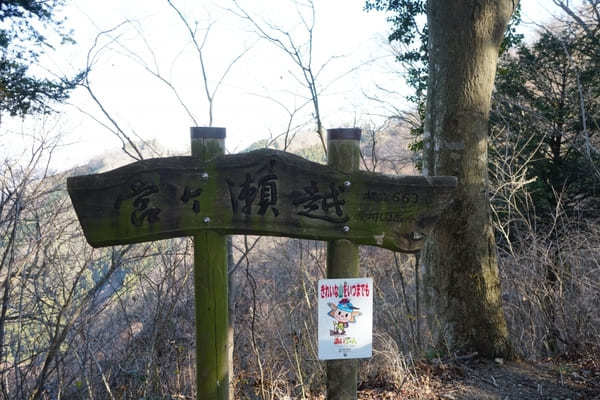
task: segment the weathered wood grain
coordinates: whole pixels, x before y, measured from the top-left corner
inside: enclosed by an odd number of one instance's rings
[[[194,236],[194,277],[195,299],[196,355],[196,384],[197,388],[196,399],[229,400],[229,377],[228,327],[229,316],[228,299],[228,276],[226,236],[214,231],[199,231]],[[224,153],[225,128],[195,127],[191,129],[191,143],[192,157],[202,161],[209,161]],[[193,198],[194,190],[184,191],[179,200],[194,207]],[[181,200],[182,196],[186,201]]]
[[[67,182],[69,193],[88,242],[95,247],[138,242],[195,234],[205,230],[213,230],[223,234],[254,234],[305,238],[321,240],[348,239],[356,243],[378,246],[399,251],[416,251],[422,246],[422,240],[415,238],[429,232],[444,209],[451,201],[456,185],[456,177],[391,176],[360,171],[345,174],[327,166],[311,162],[289,153],[264,149],[248,153],[220,156],[207,163],[192,157],[175,157],[143,160],[105,173],[69,178]]]
[[[328,165],[345,173],[352,173],[359,170],[360,160],[360,141],[361,133],[360,129],[337,129],[327,131]],[[358,365],[358,359],[351,359],[347,360],[326,360],[327,388],[327,400],[353,400],[357,398]],[[327,258],[326,262],[327,272],[327,278],[331,279],[338,278],[356,278],[360,276],[359,246],[347,240],[339,239],[327,241]]]

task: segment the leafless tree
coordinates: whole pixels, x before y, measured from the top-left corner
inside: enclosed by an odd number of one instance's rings
[[[267,40],[289,56],[301,74],[301,78],[293,77],[299,80],[308,91],[307,101],[311,102],[313,106],[313,115],[316,126],[316,130],[326,155],[326,147],[324,137],[324,128],[322,120],[321,109],[319,103],[321,90],[317,81],[320,74],[327,65],[331,59],[315,69],[313,65],[313,36],[315,25],[315,8],[312,0],[304,4],[298,2],[294,3],[299,18],[305,30],[306,37],[300,40],[294,37],[288,30],[266,21],[259,22],[257,18],[253,16],[236,0],[232,0],[235,6],[233,12],[251,24],[260,37]],[[302,8],[308,9],[307,13]]]
[[[68,362],[74,332],[86,324],[87,318],[99,309],[101,294],[131,248],[113,249],[111,260],[106,269],[97,269],[99,262],[107,252],[89,252],[75,223],[75,217],[64,188],[65,174],[52,175],[49,171],[50,160],[58,142],[46,136],[34,137],[29,159],[21,162],[5,160],[0,169],[0,240],[1,246],[0,263],[1,301],[0,324],[0,388],[5,399],[28,398],[37,399],[65,389],[60,378]],[[95,279],[89,280],[93,272]]]
[[[159,155],[141,136],[134,131],[128,132],[123,128],[105,100],[101,99],[94,89],[93,71],[103,54],[112,52],[126,57],[142,68],[146,72],[155,78],[169,90],[177,103],[189,118],[194,127],[202,125],[201,121],[206,120],[206,126],[213,126],[214,120],[215,100],[220,88],[235,65],[245,56],[252,46],[248,46],[231,59],[223,71],[216,75],[216,79],[212,77],[206,62],[206,46],[215,21],[208,22],[205,26],[201,26],[197,23],[192,24],[189,18],[173,0],[165,0],[167,5],[184,27],[198,61],[198,68],[201,79],[202,91],[207,102],[205,118],[200,118],[182,95],[179,87],[162,71],[158,57],[138,21],[126,20],[112,28],[99,32],[88,52],[86,63],[87,74],[81,85],[85,88],[93,102],[101,113],[101,118],[75,104],[75,107],[119,138],[122,144],[122,150],[134,159],[139,160],[144,158],[138,143],[144,143],[155,155]],[[125,31],[133,32],[142,45],[142,50],[134,50],[122,42],[122,36]],[[149,55],[149,60],[142,56],[143,50]],[[177,56],[172,62],[176,62]]]

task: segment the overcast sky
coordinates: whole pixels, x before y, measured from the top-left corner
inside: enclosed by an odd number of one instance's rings
[[[89,53],[93,62],[90,74],[90,82],[95,94],[112,117],[127,134],[148,140],[156,139],[166,148],[180,152],[189,151],[189,126],[208,124],[208,109],[198,57],[185,26],[166,0],[78,0],[68,2],[64,12],[67,27],[73,28],[77,45],[63,47],[44,58],[43,68],[58,74],[69,74],[85,68]],[[209,25],[210,29],[203,52],[209,86],[212,90],[232,61],[240,57],[231,68],[215,95],[213,125],[227,127],[227,149],[231,152],[240,151],[257,140],[274,136],[285,130],[290,112],[308,101],[308,92],[300,71],[287,55],[267,41],[259,39],[251,25],[227,9],[235,9],[231,1],[172,0],[199,34],[199,41]],[[397,107],[407,107],[404,97],[410,93],[386,40],[390,29],[384,14],[363,12],[364,0],[316,0],[313,39],[313,72],[321,71],[317,80],[324,123],[328,128],[381,122],[385,110],[380,103],[368,100],[366,96],[376,96]],[[120,140],[101,125],[110,123],[84,89],[78,89],[59,115],[46,120],[43,126],[37,121],[3,121],[3,144],[0,151],[10,154],[19,149],[29,133],[45,131],[51,134],[61,133],[64,146],[54,156],[53,168],[60,169],[83,163],[89,158],[120,146]],[[310,8],[285,0],[239,0],[240,4],[265,27],[268,23],[289,32],[297,45],[306,46],[308,37],[300,15],[310,23]],[[543,22],[553,10],[550,0],[524,0],[523,5],[525,23],[522,28],[527,34],[534,28],[526,22]],[[310,128],[312,107],[308,104],[296,112],[292,125]],[[147,69],[158,73],[168,84],[150,73]],[[22,134],[8,136],[8,129]],[[388,88],[389,93],[380,91],[377,86]],[[176,89],[178,98],[169,85]]]

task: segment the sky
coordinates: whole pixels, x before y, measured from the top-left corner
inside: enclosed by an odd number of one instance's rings
[[[62,11],[68,27],[73,29],[76,45],[60,46],[41,60],[40,68],[52,74],[68,76],[91,65],[89,80],[93,93],[120,128],[134,139],[156,140],[163,149],[180,154],[189,152],[189,126],[208,126],[208,108],[199,60],[184,24],[166,0],[72,0]],[[214,126],[227,127],[227,152],[239,152],[258,140],[276,136],[287,128],[291,112],[297,108],[291,125],[304,130],[312,128],[312,110],[301,72],[288,55],[268,41],[258,37],[255,28],[240,16],[232,0],[172,0],[201,39],[210,25],[203,50],[208,85],[212,92],[224,72],[229,71],[214,94]],[[384,14],[364,11],[364,0],[316,0],[312,46],[312,69],[318,76],[319,100],[325,126],[331,128],[382,123],[389,105],[401,108],[410,107],[405,98],[410,92],[386,38],[390,29]],[[78,88],[57,114],[44,118],[4,121],[0,153],[16,156],[25,152],[33,135],[60,135],[59,146],[53,155],[52,167],[59,170],[86,163],[89,159],[120,147],[121,141],[104,126],[112,124],[84,88]],[[280,32],[287,32],[306,55],[308,36],[305,24],[312,20],[310,8],[300,2],[284,0],[238,0],[241,6],[271,33],[287,40]],[[549,0],[523,0],[523,31],[530,36],[535,29],[533,22],[543,22],[554,11]],[[380,87],[392,90],[383,92]]]

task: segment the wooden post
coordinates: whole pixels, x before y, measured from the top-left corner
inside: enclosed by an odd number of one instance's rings
[[[360,154],[360,144],[361,130],[357,128],[349,129],[327,129],[328,165],[344,173],[350,173],[359,170]],[[326,361],[327,367],[327,399],[332,400],[340,400],[357,399],[357,382],[358,362],[357,358],[349,360],[332,360]],[[350,241],[345,239],[327,241],[327,278],[353,278],[359,276],[359,261],[358,246]],[[350,220],[342,229],[346,232],[350,232],[352,225]],[[352,181],[345,181],[345,185],[352,185]]]
[[[197,399],[228,400],[229,394],[228,351],[228,286],[227,263],[226,236],[212,231],[207,230],[194,235],[194,279],[195,293],[196,339]],[[191,127],[191,151],[193,157],[198,157],[204,162],[224,153],[225,128],[203,127]],[[201,217],[205,224],[211,224],[211,215],[205,215]],[[209,181],[217,177],[206,176]]]
[[[228,286],[226,234],[252,234],[328,240],[327,278],[353,278],[359,275],[358,244],[374,245],[396,251],[414,252],[422,247],[423,240],[415,238],[414,232],[421,237],[429,233],[454,196],[457,181],[455,177],[389,176],[359,170],[360,129],[336,129],[328,131],[328,167],[282,151],[265,149],[242,154],[224,155],[225,128],[191,128],[192,157],[173,157],[143,160],[103,173],[67,178],[67,188],[87,241],[93,248],[194,235],[194,274],[196,305],[197,399],[226,400],[229,394],[228,351]],[[329,399],[356,399],[357,360],[327,361]]]

